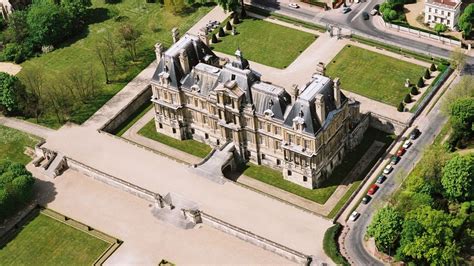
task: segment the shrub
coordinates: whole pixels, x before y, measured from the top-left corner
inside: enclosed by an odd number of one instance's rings
[[[431,75],[429,69],[426,69],[424,76],[425,79],[430,79],[431,77]]]
[[[424,83],[423,78],[420,77],[418,81],[417,86],[418,88],[422,88],[424,85]]]
[[[218,41],[217,37],[216,36],[214,32],[211,37],[211,42],[213,43],[217,43]]]
[[[403,112],[404,110],[404,106],[403,102],[400,102],[400,103],[397,109],[399,112]]]
[[[325,232],[323,242],[323,248],[326,254],[338,265],[349,265],[349,264],[341,254],[340,254],[337,240],[342,228],[341,224],[337,223],[335,225],[331,227]]]
[[[405,99],[404,97],[404,102],[407,103],[411,103],[412,101],[411,95],[410,94],[406,94]]]
[[[224,37],[225,35],[225,33],[222,27],[220,27],[218,32],[218,36],[220,37]]]
[[[239,24],[240,22],[240,20],[237,14],[234,14],[232,23],[235,24]]]
[[[411,88],[411,92],[409,92],[413,95],[417,95],[419,92],[416,86],[412,86]]]
[[[433,62],[430,67],[430,71],[433,72],[437,70],[436,67],[436,66]]]
[[[227,21],[225,28],[225,29],[230,31],[231,29],[232,31],[232,26],[230,22],[231,21]]]

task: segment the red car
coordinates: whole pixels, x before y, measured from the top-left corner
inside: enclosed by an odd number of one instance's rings
[[[372,184],[369,189],[367,193],[369,195],[374,195],[376,191],[377,191],[379,187],[375,184]]]
[[[396,155],[398,156],[402,156],[406,151],[406,149],[402,147],[399,147],[401,148],[397,151]]]

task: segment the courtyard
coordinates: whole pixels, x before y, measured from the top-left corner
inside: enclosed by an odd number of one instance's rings
[[[91,235],[74,228],[48,216],[43,214],[39,214],[22,228],[20,232],[13,239],[0,249],[0,260],[2,265],[30,265],[33,263],[36,265],[92,265],[109,246],[110,244]]]
[[[410,93],[410,88],[404,88],[405,79],[409,79],[412,84],[415,84],[418,80],[424,74],[425,68],[419,65],[407,62],[385,55],[374,52],[358,47],[352,45],[348,45],[343,48],[331,62],[327,65],[326,74],[331,77],[339,77],[341,81],[342,87],[344,89],[380,102],[396,107],[402,102],[406,94]]]
[[[238,48],[242,50],[244,57],[249,60],[269,66],[281,69],[288,67],[300,54],[314,42],[317,37],[316,35],[276,24],[255,18],[246,18],[241,23],[236,25],[238,35],[231,35],[229,34],[222,38],[219,38],[219,42],[211,45],[215,51],[222,52],[229,55],[233,55]]]

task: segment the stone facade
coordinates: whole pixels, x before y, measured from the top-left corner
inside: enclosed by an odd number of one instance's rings
[[[461,4],[461,0],[426,0],[425,4],[424,13],[424,23],[428,24],[432,27],[439,23],[446,25],[450,30],[454,30],[455,25],[457,25],[458,19],[460,14]]]
[[[341,161],[345,153],[359,142],[365,130],[355,130],[362,118],[359,109],[359,103],[347,98],[341,91],[339,81],[317,74],[313,75],[308,83],[301,87],[293,86],[290,91],[276,85],[261,81],[258,73],[251,69],[241,51],[237,50],[234,61],[225,60],[218,57],[197,37],[186,34],[165,52],[157,52],[158,66],[151,83],[153,92],[152,100],[156,114],[155,118],[157,131],[177,139],[194,139],[215,146],[221,146],[232,141],[236,148],[236,161],[267,165],[281,170],[285,179],[308,188],[317,188]]]

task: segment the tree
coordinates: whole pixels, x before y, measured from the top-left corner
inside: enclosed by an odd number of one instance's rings
[[[404,102],[407,103],[411,103],[412,101],[411,95],[410,94],[406,94],[405,99],[404,97]]]
[[[404,103],[402,102],[401,101],[397,109],[399,112],[403,112],[404,110]]]
[[[439,35],[441,33],[446,31],[447,30],[447,26],[441,23],[436,23],[434,27],[434,29],[437,33]]]
[[[117,45],[117,41],[114,37],[112,33],[108,31],[106,35],[103,39],[106,50],[114,67],[117,67],[118,63],[117,62],[117,54],[120,47]]]
[[[458,83],[452,87],[452,89],[446,92],[443,100],[442,110],[445,114],[450,115],[451,111],[451,106],[454,102],[460,98],[474,97],[474,76],[468,75],[464,75]]]
[[[430,67],[430,71],[433,72],[437,70],[436,66],[433,62]]]
[[[230,31],[231,29],[232,31],[232,26],[230,22],[231,21],[227,21],[226,26],[225,25],[226,30]]]
[[[463,32],[465,38],[466,38],[471,35],[472,30],[472,26],[474,22],[474,4],[470,3],[464,10],[460,17],[459,16],[458,24],[460,28]]]
[[[453,150],[455,146],[462,147],[473,137],[474,133],[474,97],[462,97],[464,98],[459,98],[450,103],[449,108],[450,121],[452,129],[452,132],[448,141],[449,147]]]
[[[420,88],[422,88],[424,86],[424,82],[422,77],[420,77],[417,83],[417,87]]]
[[[91,66],[85,68],[81,68],[76,66],[72,66],[63,73],[61,83],[63,88],[69,91],[72,96],[84,103],[92,99],[96,96],[99,89],[100,88],[97,82],[96,72],[94,68]]]
[[[451,52],[450,56],[451,60],[451,64],[453,68],[460,72],[461,71],[463,70],[466,63],[466,55],[462,49],[458,47]]]
[[[110,83],[109,76],[110,62],[112,61],[112,57],[110,53],[108,53],[107,48],[102,45],[98,44],[97,44],[95,48],[95,50],[96,54],[100,61],[104,71],[105,79],[105,83],[108,84]]]
[[[431,78],[431,75],[429,69],[426,69],[424,75],[424,79],[426,79],[426,80]]]
[[[164,0],[164,3],[165,9],[174,14],[180,14],[185,10],[186,6],[184,2],[184,0]]]
[[[458,155],[449,160],[443,168],[443,173],[441,181],[444,191],[446,197],[451,200],[458,201],[462,201],[471,199],[474,194],[474,155],[471,155],[465,156],[460,156]]]
[[[367,234],[372,237],[374,237],[376,245],[378,249],[384,252],[389,252],[389,249],[393,251],[396,246],[396,243],[399,238],[402,227],[402,222],[403,220],[401,216],[394,208],[388,206],[379,210],[374,216],[370,225],[367,230]]]
[[[9,16],[8,21],[8,27],[5,33],[5,40],[8,42],[13,42],[19,44],[23,43],[27,38],[29,34],[28,35],[27,13],[26,11],[15,11]]]
[[[212,33],[211,40],[212,43],[217,43],[218,41],[217,37],[216,37],[215,33]]]
[[[222,27],[219,27],[218,36],[220,37],[224,37],[225,35],[225,33]]]
[[[44,69],[39,66],[32,66],[23,69],[20,79],[25,86],[27,91],[28,97],[27,106],[33,110],[32,112],[38,124],[39,121],[39,117],[41,113],[44,109],[44,101],[45,103],[44,94],[44,80],[45,82],[44,73]]]
[[[75,23],[72,24],[73,28],[79,29],[83,27],[85,25],[85,21],[88,10],[89,9],[87,8],[92,6],[91,0],[61,0],[60,3],[63,8],[68,15],[69,18],[74,18]]]
[[[130,55],[133,61],[134,60],[136,59],[136,46],[142,34],[140,31],[135,29],[136,28],[129,24],[123,24],[118,30],[120,41],[121,39],[122,45],[125,49],[126,48]]]
[[[71,32],[68,31],[70,23],[71,23],[65,10],[61,9],[62,8],[51,1],[34,1],[28,10],[27,19],[29,34],[29,38],[37,50],[44,45],[56,45],[66,37]]]
[[[17,112],[21,112],[24,108],[25,103],[26,99],[26,94],[25,89],[17,77],[8,74],[0,71],[0,112],[2,109],[5,113],[10,114]]]
[[[237,14],[235,13],[234,13],[232,22],[235,26],[235,24],[239,24],[240,22],[240,20]]]
[[[236,11],[240,4],[240,0],[216,0],[217,4],[222,7],[225,11]]]
[[[419,92],[416,86],[412,86],[411,89],[411,94],[413,95],[417,95]]]

